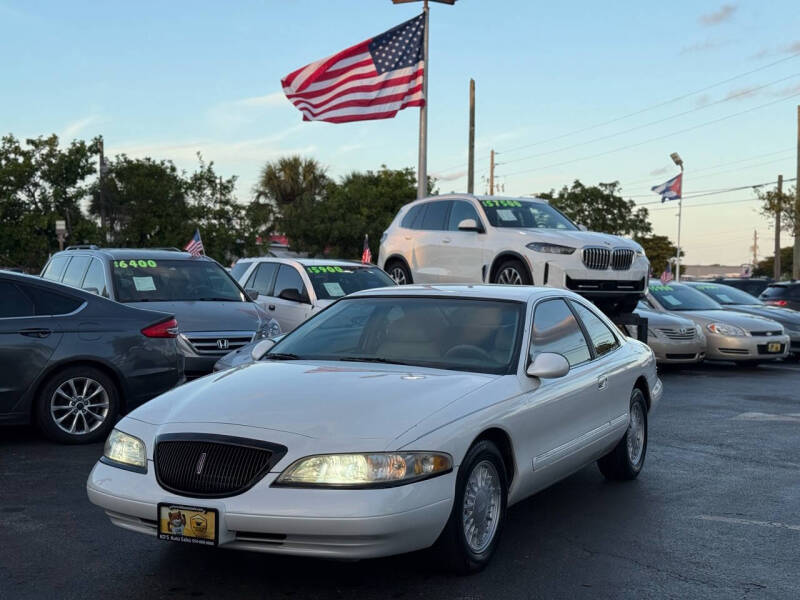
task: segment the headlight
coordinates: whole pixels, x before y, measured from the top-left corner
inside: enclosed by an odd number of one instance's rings
[[[638,256],[643,257],[645,256],[645,252],[643,248],[641,247],[639,247],[635,249],[635,255]]]
[[[526,247],[536,252],[558,254],[568,255],[574,253],[575,248],[566,246],[548,243],[533,242],[526,245]]]
[[[107,464],[131,470],[142,472],[146,472],[147,464],[145,445],[142,440],[118,430],[114,429],[108,437],[105,444],[102,461]]]
[[[722,323],[711,323],[707,325],[707,330],[714,334],[718,335],[736,337],[742,337],[748,334],[742,329],[738,327]]]
[[[452,458],[445,453],[421,452],[398,452],[393,453],[336,454],[310,456],[298,460],[288,467],[277,479],[274,485],[305,487],[357,488],[388,487],[407,484],[452,471]]]
[[[275,319],[270,319],[269,321],[261,325],[257,333],[256,339],[261,339],[272,338],[280,335],[281,331],[279,323]]]

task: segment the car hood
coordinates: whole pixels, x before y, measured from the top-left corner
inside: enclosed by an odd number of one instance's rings
[[[648,326],[653,327],[678,328],[692,327],[694,322],[686,318],[680,317],[674,314],[666,314],[648,310],[636,309],[635,312],[641,316],[648,319]]]
[[[714,309],[713,310],[679,311],[670,313],[690,319],[704,326],[714,322],[718,322],[733,325],[744,329],[748,331],[755,331],[776,330],[781,328],[780,324],[772,320],[757,316],[743,314],[728,310],[722,309]]]
[[[508,232],[513,234],[517,240],[520,233],[527,238],[528,242],[533,241],[552,243],[562,245],[569,245],[579,248],[590,246],[595,246],[613,248],[629,248],[635,250],[640,247],[636,242],[617,236],[598,232],[528,228],[524,229],[509,229]],[[498,231],[503,231],[503,228],[498,228]]]
[[[389,365],[380,365],[319,361],[264,361],[252,363],[205,377],[179,387],[143,405],[131,413],[132,418],[156,425],[183,423],[219,423],[257,427],[322,439],[338,437],[390,440],[395,438],[429,416],[468,393],[498,378],[498,376]]]
[[[779,307],[756,305],[729,305],[724,308],[729,310],[753,315],[771,319],[780,323],[793,330],[800,330],[800,315],[795,311],[789,310]]]
[[[224,302],[202,301],[173,301],[169,302],[129,302],[124,305],[145,309],[161,311],[173,314],[177,320],[180,332],[223,331],[256,331],[260,325],[268,320],[266,313],[255,302]]]

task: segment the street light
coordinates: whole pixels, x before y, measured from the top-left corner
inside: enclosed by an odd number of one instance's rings
[[[60,251],[63,251],[64,242],[66,231],[66,222],[63,220],[56,220],[55,224],[55,228],[57,237],[59,243],[59,247]]]
[[[682,208],[682,196],[684,163],[680,156],[677,152],[672,152],[670,157],[673,161],[681,170],[681,180],[680,193],[678,197],[679,202],[678,225],[677,243],[675,280],[676,282],[680,282],[680,265],[681,243],[681,230]]]

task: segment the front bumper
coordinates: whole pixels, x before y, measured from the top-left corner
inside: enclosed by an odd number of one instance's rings
[[[636,256],[630,268],[625,270],[603,269],[588,269],[583,263],[578,250],[572,255],[561,256],[550,254],[528,252],[527,258],[531,268],[534,284],[571,290],[588,297],[610,297],[634,295],[641,296],[645,293],[649,268],[648,260]]]
[[[151,536],[157,536],[157,503],[162,502],[214,508],[219,512],[219,545],[228,548],[271,553],[349,559],[371,558],[398,554],[429,547],[436,541],[450,515],[456,475],[455,471],[432,479],[394,488],[366,490],[335,490],[270,487],[278,473],[270,473],[252,488],[238,496],[210,499],[182,497],[163,490],[156,481],[153,462],[148,460],[148,472],[142,475],[97,462],[86,483],[89,500],[104,509],[114,525]]]
[[[717,360],[749,361],[758,360],[771,360],[784,358],[789,354],[790,340],[788,335],[773,336],[750,336],[734,337],[720,336],[708,333],[706,337],[707,341],[706,354],[706,359]],[[782,351],[774,353],[767,352],[767,346],[772,343],[779,343]]]
[[[706,348],[706,342],[698,336],[694,339],[689,341],[676,341],[648,336],[647,344],[653,351],[656,357],[657,362],[663,364],[697,363],[701,361],[705,358]]]

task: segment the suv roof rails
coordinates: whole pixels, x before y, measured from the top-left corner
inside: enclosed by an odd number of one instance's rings
[[[182,252],[184,251],[180,249],[175,247],[155,247],[151,248],[145,248],[148,249],[152,250],[171,251],[178,252]]]
[[[64,249],[67,250],[79,250],[83,249],[96,250],[100,249],[100,247],[94,244],[80,244],[76,245],[71,245]]]

